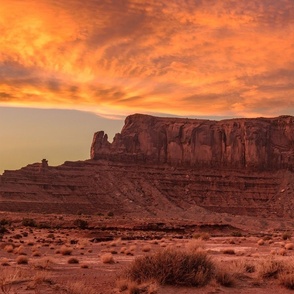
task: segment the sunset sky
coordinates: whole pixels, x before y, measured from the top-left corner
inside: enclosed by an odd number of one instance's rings
[[[294,0],[83,0],[0,0],[0,174],[6,169],[14,169],[47,158],[52,165],[60,164],[66,160],[88,159],[93,132],[103,129],[110,133],[110,140],[115,133],[120,131],[125,116],[134,113],[147,113],[157,115],[175,115],[187,117],[205,117],[209,118],[275,116],[286,114],[294,115]]]

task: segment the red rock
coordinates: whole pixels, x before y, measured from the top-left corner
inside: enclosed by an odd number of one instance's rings
[[[162,164],[166,163],[178,166],[212,167],[262,170],[293,169],[294,165],[294,117],[288,116],[282,116],[275,118],[235,119],[217,121],[193,119],[155,117],[147,115],[136,114],[127,117],[121,133],[115,136],[113,143],[109,143],[104,132],[95,133],[91,149],[91,159],[105,159],[123,162],[142,162],[156,164]]]

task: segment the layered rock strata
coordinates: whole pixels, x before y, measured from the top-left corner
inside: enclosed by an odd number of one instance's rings
[[[128,117],[121,133],[115,136],[113,143],[108,142],[107,135],[102,132],[97,132],[94,137],[91,149],[91,159],[86,161],[68,162],[56,167],[49,166],[46,160],[28,166],[16,171],[5,171],[0,178],[0,210],[9,211],[106,214],[111,211],[116,215],[128,215],[132,217],[189,218],[196,221],[207,221],[213,213],[223,213],[270,218],[293,218],[294,192],[293,154],[294,150],[294,118],[289,116],[274,118],[240,119],[217,121],[170,118],[161,118],[144,115],[133,115]]]
[[[136,114],[126,118],[124,126],[120,134],[116,134],[112,143],[108,143],[108,137],[103,131],[97,132],[94,136],[91,148],[91,159],[105,159],[123,162],[142,162],[152,164],[169,164],[175,166],[189,166],[203,168],[214,168],[262,170],[271,170],[286,169],[293,170],[294,166],[294,117],[288,116],[281,116],[276,118],[234,119],[217,121],[207,120],[175,118],[165,118]]]

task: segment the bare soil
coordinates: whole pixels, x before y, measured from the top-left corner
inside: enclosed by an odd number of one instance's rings
[[[114,217],[96,216],[59,215],[7,213],[1,213],[0,219],[7,219],[10,223],[4,226],[9,231],[4,234],[0,243],[0,293],[92,293],[120,293],[116,283],[117,279],[133,260],[137,257],[150,254],[165,248],[177,248],[181,249],[196,246],[202,247],[214,261],[233,271],[238,271],[234,265],[242,262],[257,265],[266,259],[275,258],[286,262],[293,259],[294,251],[284,249],[286,244],[290,244],[292,240],[283,240],[284,231],[269,229],[265,232],[259,232],[241,229],[226,225],[181,223],[176,221],[172,226],[170,221],[154,221],[139,219],[118,219]],[[254,272],[243,273],[231,287],[223,287],[213,279],[207,286],[198,288],[167,286],[159,286],[156,293],[161,294],[177,293],[181,294],[200,293],[286,293],[293,292],[282,286],[277,279],[262,279]],[[72,224],[77,219],[86,220],[89,224],[89,228],[83,230]],[[114,263],[102,263],[103,256],[107,253],[112,253]],[[33,219],[36,226],[23,226],[23,218]],[[69,255],[62,255],[62,249],[65,245],[73,251]],[[27,259],[28,264],[18,264],[19,255]],[[74,257],[78,263],[68,263]],[[12,247],[12,251],[7,253],[8,247]]]

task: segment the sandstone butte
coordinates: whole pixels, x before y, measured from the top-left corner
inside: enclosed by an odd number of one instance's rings
[[[113,143],[109,143],[107,135],[102,131],[95,133],[91,149],[91,159],[105,159],[126,162],[130,161],[154,164],[169,164],[175,166],[208,167],[261,170],[273,170],[286,169],[293,170],[294,166],[294,118],[290,116],[281,116],[276,118],[234,119],[218,121],[193,119],[155,117],[147,115],[136,114],[127,117],[122,131],[114,137]]]
[[[45,160],[40,163],[35,163],[15,171],[5,171],[0,178],[0,210],[19,211],[70,213],[106,213],[110,211],[117,215],[128,215],[144,217],[179,217],[204,219],[207,215],[215,213],[232,214],[268,218],[293,218],[294,190],[294,117],[282,116],[275,118],[233,119],[219,121],[176,118],[164,118],[137,114],[127,117],[121,133],[116,135],[112,143],[108,141],[107,135],[102,131],[95,133],[91,148],[91,159],[83,161],[66,162],[58,167],[49,166]]]

